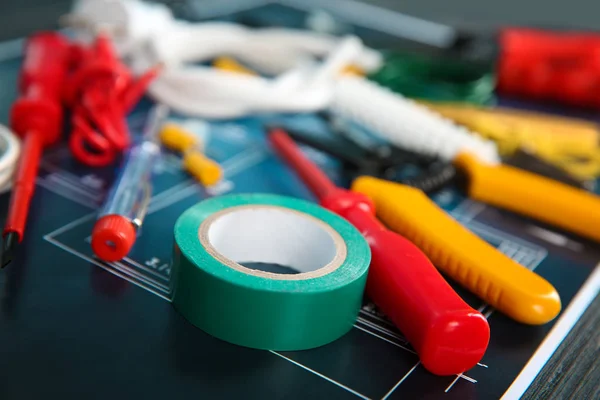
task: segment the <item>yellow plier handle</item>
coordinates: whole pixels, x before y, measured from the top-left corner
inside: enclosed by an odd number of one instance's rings
[[[512,211],[558,227],[596,241],[600,241],[600,198],[590,193],[520,169],[504,165],[488,165],[479,161],[476,157],[469,154],[464,153],[455,158],[455,165],[468,174],[468,196],[482,202]]]
[[[561,306],[560,298],[555,288],[543,278],[512,260],[461,225],[440,208],[421,191],[411,187],[370,177],[360,177],[352,184],[352,189],[368,196],[374,201],[378,217],[390,228],[410,240],[421,249],[440,270],[498,310],[517,321],[528,324],[542,324],[551,320],[559,313]]]

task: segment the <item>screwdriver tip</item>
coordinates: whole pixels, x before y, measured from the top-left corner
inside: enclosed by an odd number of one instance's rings
[[[13,253],[19,238],[17,232],[9,232],[4,235],[2,242],[2,246],[0,258],[0,268],[3,269],[9,264],[10,264],[13,258]]]

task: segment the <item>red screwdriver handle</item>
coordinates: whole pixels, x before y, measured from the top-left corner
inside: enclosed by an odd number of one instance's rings
[[[367,284],[367,295],[388,317],[399,329],[416,350],[424,367],[434,374],[449,375],[463,372],[473,367],[482,357],[488,345],[490,332],[488,323],[481,313],[472,308],[462,300],[419,248],[401,236],[387,229],[375,216],[373,205],[367,197],[361,194],[338,189],[322,200],[321,205],[337,213],[347,219],[364,235],[371,248],[372,258]]]
[[[25,55],[21,71],[19,84],[20,96],[15,102],[11,110],[11,127],[24,141],[14,183],[4,234],[16,233],[20,242],[22,240],[30,203],[34,190],[38,167],[43,147],[56,142],[60,136],[62,124],[61,92],[69,66],[70,46],[66,39],[59,34],[51,32],[46,32],[30,36],[25,47]]]
[[[449,375],[461,373],[473,367],[482,357],[488,345],[490,332],[488,323],[481,313],[473,309],[458,296],[419,248],[399,235],[389,230],[376,218],[373,204],[369,198],[361,194],[336,187],[316,165],[306,158],[292,139],[282,129],[274,129],[270,131],[269,140],[278,153],[288,162],[317,197],[323,207],[347,219],[363,234],[370,246],[372,257],[367,283],[367,295],[392,321],[406,337],[416,350],[424,367],[434,374]]]
[[[14,131],[22,137],[34,132],[43,136],[42,142],[44,146],[54,143],[59,139],[62,127],[62,118],[61,95],[69,66],[70,54],[70,46],[67,40],[58,33],[50,32],[44,32],[32,36],[27,40],[24,58],[19,81],[20,96],[13,105],[11,112],[11,125]]]

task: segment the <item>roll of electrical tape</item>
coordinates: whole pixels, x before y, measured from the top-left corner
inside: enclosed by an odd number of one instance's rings
[[[312,203],[287,197],[263,194],[225,196],[208,199],[190,208],[181,215],[175,226],[175,245],[172,271],[173,283],[173,305],[191,323],[213,336],[232,343],[253,348],[276,350],[299,350],[317,347],[328,343],[340,337],[352,328],[360,307],[370,261],[370,250],[362,235],[346,220]],[[246,267],[242,263],[265,263],[292,267],[298,274],[271,273]]]

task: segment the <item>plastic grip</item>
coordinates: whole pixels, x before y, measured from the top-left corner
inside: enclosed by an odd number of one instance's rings
[[[59,139],[62,129],[62,119],[61,96],[69,65],[70,48],[67,39],[58,33],[50,32],[42,32],[32,36],[26,41],[25,54],[19,80],[19,87],[20,95],[11,108],[11,126],[16,133],[22,137],[34,131],[43,133],[42,140],[43,147],[52,144]]]
[[[488,165],[479,161],[472,155],[464,153],[459,155],[455,160],[455,164],[469,175],[468,194],[474,199],[527,216],[558,227],[596,241],[600,241],[600,198],[590,193],[535,174],[506,165]]]
[[[421,250],[408,240],[389,230],[375,218],[371,202],[363,195],[340,190],[336,190],[320,202],[322,206],[335,212],[351,222],[366,238],[371,250],[371,262],[366,289],[368,296],[396,325],[416,350],[424,367],[430,372],[440,375],[450,375],[463,372],[475,366],[485,353],[489,340],[490,332],[488,323],[481,313],[472,308],[456,293]]]
[[[560,298],[554,287],[538,275],[515,262],[478,237],[453,219],[418,189],[369,177],[360,177],[353,184],[352,189],[368,196],[375,202],[378,216],[388,227],[404,236],[420,248],[440,270],[478,296],[493,307],[519,322],[534,325],[546,323],[556,317],[561,308]]]

